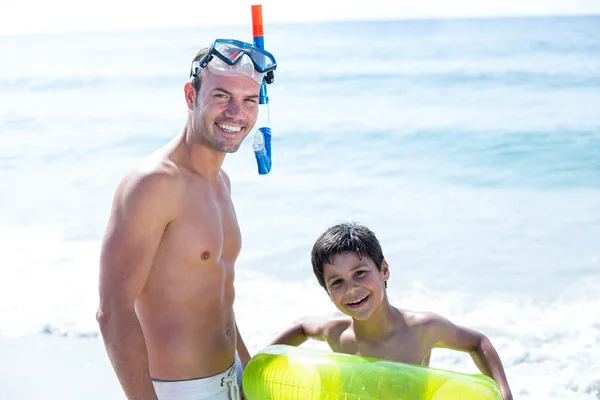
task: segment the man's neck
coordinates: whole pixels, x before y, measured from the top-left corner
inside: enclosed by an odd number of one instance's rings
[[[217,181],[226,153],[217,150],[201,142],[196,134],[195,136],[188,123],[184,129],[183,134],[183,142],[186,154],[187,154],[190,169],[195,172],[201,175],[213,183]]]

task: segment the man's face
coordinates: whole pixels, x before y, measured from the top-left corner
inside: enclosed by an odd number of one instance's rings
[[[252,129],[257,120],[260,85],[250,77],[242,76],[227,76],[215,74],[207,69],[203,71],[202,83],[193,105],[193,115],[192,120],[194,132],[199,136],[203,144],[209,145],[218,151],[228,153],[236,152],[245,138]]]

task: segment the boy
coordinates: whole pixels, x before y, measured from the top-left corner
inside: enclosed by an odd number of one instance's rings
[[[386,290],[389,277],[389,266],[384,258],[380,244],[374,233],[365,227],[354,223],[343,223],[330,228],[319,237],[312,249],[312,263],[315,276],[334,304],[345,316],[335,318],[311,319],[292,325],[277,335],[270,344],[283,344],[299,346],[309,338],[327,342],[333,351],[406,363],[428,366],[431,352],[434,346],[469,352],[480,371],[497,382],[504,400],[511,400],[512,396],[500,358],[488,338],[481,333],[459,326],[436,314],[427,312],[415,312],[393,307],[388,300]]]

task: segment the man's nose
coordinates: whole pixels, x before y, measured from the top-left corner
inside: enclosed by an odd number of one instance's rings
[[[239,119],[243,118],[242,105],[240,101],[235,99],[231,99],[229,103],[225,113],[228,118]]]

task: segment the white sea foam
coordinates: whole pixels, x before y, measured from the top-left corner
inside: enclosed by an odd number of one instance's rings
[[[501,356],[510,383],[516,397],[526,399],[597,398],[600,387],[600,376],[595,371],[600,370],[600,298],[597,292],[598,280],[581,281],[577,296],[566,291],[547,302],[525,297],[513,299],[431,289],[427,283],[398,284],[393,270],[389,288],[390,301],[395,305],[411,309],[435,311],[456,323],[482,331],[489,336]],[[95,322],[98,242],[74,243],[63,240],[59,230],[45,229],[18,229],[2,232],[0,239],[5,244],[4,261],[11,267],[3,269],[4,278],[0,283],[0,335],[16,336],[38,332],[61,336],[69,336],[74,339],[97,335],[98,329]],[[241,268],[236,277],[236,313],[240,329],[252,354],[264,347],[275,334],[289,323],[306,316],[333,314],[337,311],[304,261],[293,265],[278,265],[267,252],[248,252],[240,260]],[[434,350],[431,366],[464,372],[477,373],[475,365],[466,354],[445,350]],[[286,278],[284,271],[288,269],[308,268],[296,278]],[[306,347],[328,350],[325,344],[310,341]],[[259,264],[271,264],[272,272],[259,272]],[[285,249],[293,259],[299,252],[289,244]]]

